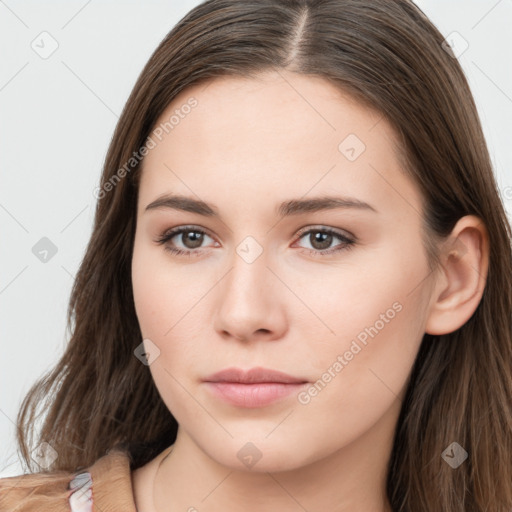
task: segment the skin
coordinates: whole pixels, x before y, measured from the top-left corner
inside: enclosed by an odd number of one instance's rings
[[[385,492],[385,478],[395,428],[410,372],[424,333],[439,334],[455,331],[471,317],[482,296],[489,259],[486,228],[472,215],[460,220],[442,249],[443,265],[438,272],[430,273],[421,239],[422,198],[416,185],[403,173],[395,151],[396,135],[383,116],[360,105],[324,79],[285,72],[261,74],[257,80],[226,76],[182,91],[167,108],[157,125],[193,97],[199,102],[145,157],[139,193],[132,271],[134,301],[142,335],[161,351],[149,368],[160,395],[180,426],[175,444],[132,475],[137,508],[145,512],[245,510],[390,512]],[[395,304],[401,307],[350,361],[305,405],[295,394],[265,407],[245,409],[221,401],[211,394],[201,379],[226,367],[268,367],[316,383],[366,327],[373,326]],[[274,211],[282,201],[326,196],[349,196],[368,203],[375,209],[339,208],[281,217]],[[173,192],[213,204],[221,218],[165,208],[144,211],[147,205],[164,194]],[[193,257],[173,255],[154,241],[169,228],[190,225],[206,232],[201,245],[178,235],[166,244],[200,254]],[[356,241],[349,249],[335,235],[322,246],[314,232],[296,235],[303,227],[320,230],[329,227]],[[352,162],[337,147],[350,134],[355,134],[367,148]],[[238,255],[237,248],[248,235],[255,239],[263,251],[251,264]],[[236,456],[248,441],[254,444],[262,457],[250,468]],[[342,247],[340,251],[322,256],[322,251]]]

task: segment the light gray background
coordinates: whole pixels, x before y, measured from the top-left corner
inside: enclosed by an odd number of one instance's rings
[[[159,42],[183,15],[200,2],[196,1],[74,1],[49,2],[0,0],[0,109],[1,170],[0,205],[1,246],[0,309],[2,328],[0,360],[0,477],[23,473],[14,442],[14,424],[21,399],[38,377],[58,361],[67,340],[65,331],[66,310],[72,283],[91,233],[95,202],[92,191],[98,184],[104,157],[119,115],[140,71]],[[459,52],[465,40],[469,46],[458,58],[468,77],[481,117],[503,199],[510,217],[512,209],[512,141],[510,127],[512,116],[512,0],[417,0],[418,4],[446,36],[456,31],[459,35],[450,36]],[[48,237],[59,250],[47,263],[40,262],[31,249],[43,237]],[[49,58],[42,58],[32,47],[41,52],[50,50],[53,38],[59,46]],[[46,30],[51,36],[39,35]]]

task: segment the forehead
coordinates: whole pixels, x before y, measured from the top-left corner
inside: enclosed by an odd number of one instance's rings
[[[221,76],[202,84],[191,86],[176,96],[156,122],[156,126],[164,129],[163,137],[180,135],[218,143],[228,135],[240,142],[256,135],[260,142],[276,142],[272,145],[281,145],[288,140],[301,139],[304,135],[317,137],[323,140],[327,137],[326,144],[334,142],[348,130],[363,137],[365,133],[383,120],[379,113],[364,106],[324,78],[297,74],[292,72],[263,72],[253,79],[236,76]],[[384,120],[386,136],[394,138],[392,131]],[[172,119],[172,127],[165,124]],[[217,129],[211,130],[213,124]]]
[[[206,200],[208,196],[216,203],[215,191],[228,195],[269,197],[269,193],[283,198],[304,196],[309,191],[321,193],[334,189],[349,194],[373,195],[374,202],[385,199],[394,188],[396,193],[401,189],[414,203],[416,191],[401,171],[395,148],[399,147],[395,132],[381,114],[364,106],[321,77],[305,76],[290,72],[262,74],[256,78],[224,76],[187,88],[174,98],[156,122],[151,136],[155,144],[143,160],[140,196],[146,204],[158,194],[169,192],[195,194]]]

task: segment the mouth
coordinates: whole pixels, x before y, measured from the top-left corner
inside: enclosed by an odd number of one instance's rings
[[[246,371],[236,368],[229,368],[211,375],[203,380],[210,392],[217,398],[239,407],[252,408],[263,407],[298,392],[309,383],[306,379],[292,376],[288,374],[274,370],[258,367]]]

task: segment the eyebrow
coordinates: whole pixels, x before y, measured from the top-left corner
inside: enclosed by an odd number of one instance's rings
[[[350,197],[344,197],[324,196],[316,198],[288,200],[280,204],[276,209],[276,214],[280,216],[290,216],[313,212],[336,209],[347,209],[352,208],[371,211],[378,213],[374,207],[363,201]],[[206,202],[185,196],[172,194],[166,194],[153,201],[145,207],[145,212],[156,209],[170,209],[184,211],[194,213],[208,217],[220,217],[218,210],[215,206]]]

